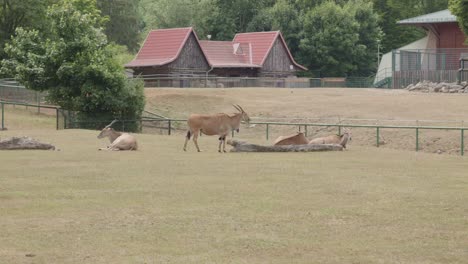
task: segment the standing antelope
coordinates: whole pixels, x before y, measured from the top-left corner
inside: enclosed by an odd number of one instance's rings
[[[337,144],[341,145],[344,149],[346,149],[346,145],[349,140],[351,140],[352,134],[351,136],[351,131],[348,129],[344,129],[344,131],[342,135],[331,135],[329,136],[312,139],[309,143],[310,145],[317,144]]]
[[[230,115],[224,113],[220,113],[212,115],[207,115],[193,114],[189,117],[187,122],[189,127],[186,138],[183,150],[186,151],[188,141],[193,134],[193,141],[199,153],[201,151],[199,147],[197,142],[200,131],[201,132],[206,135],[219,135],[219,144],[218,151],[221,152],[221,143],[223,146],[223,152],[226,152],[225,147],[226,136],[232,131],[235,130],[239,132],[240,123],[243,121],[249,125],[250,119],[246,112],[238,105],[232,105],[240,112]]]
[[[118,120],[113,120],[110,124],[103,128],[99,135],[96,137],[99,139],[106,137],[108,137],[110,141],[111,144],[105,148],[101,148],[98,150],[109,150],[113,151],[126,150],[137,150],[138,146],[135,137],[127,133],[118,132],[116,131],[112,128],[110,127]]]

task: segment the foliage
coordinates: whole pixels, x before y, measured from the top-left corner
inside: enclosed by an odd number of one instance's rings
[[[384,53],[407,44],[423,37],[425,33],[421,27],[398,25],[396,21],[445,9],[448,5],[448,0],[278,0],[137,0],[133,1],[121,0],[84,0],[76,7],[85,13],[99,12],[100,21],[108,40],[117,44],[126,46],[129,52],[134,54],[150,29],[180,27],[194,27],[199,37],[204,40],[209,34],[213,40],[231,40],[235,34],[239,32],[281,30],[293,55],[301,64],[314,65],[311,69],[322,68],[322,74],[331,75],[341,72],[364,75],[376,68],[377,53],[376,48],[380,45],[380,50]],[[322,6],[331,4],[352,13],[344,15],[346,21],[351,14],[354,22],[343,28],[355,30],[344,34],[351,35],[358,34],[358,40],[352,37],[351,45],[357,45],[355,53],[364,56],[361,60],[343,58],[351,64],[337,66],[344,69],[332,69],[330,65],[338,64],[329,58],[328,66],[318,67],[319,61],[311,61],[307,50],[300,51],[311,39],[310,23],[307,22],[311,13],[316,13]],[[35,29],[40,33],[42,39],[51,34],[46,12],[47,7],[55,3],[60,5],[70,0],[0,0],[0,46],[9,41],[18,26],[30,31]],[[466,1],[453,0],[451,10],[462,20],[466,13]],[[6,57],[2,49],[0,49],[0,59]],[[337,35],[335,43],[340,42],[342,38]],[[334,25],[339,25],[343,22],[337,21]],[[338,33],[344,29],[336,29]],[[342,45],[349,46],[350,42]],[[333,16],[339,20],[342,18]]]
[[[425,36],[425,31],[418,27],[398,25],[397,22],[400,20],[417,16],[445,9],[447,8],[447,0],[371,0],[374,4],[374,10],[380,15],[380,25],[385,35],[382,41],[382,49],[384,53],[388,52],[419,39]]]
[[[466,35],[468,35],[468,3],[467,1],[457,0],[449,0],[449,8],[452,14],[456,16],[459,23],[460,27],[465,34]]]
[[[105,21],[95,6],[95,0],[68,0],[60,5],[54,5],[48,10],[49,24],[51,35],[47,38],[40,35],[38,31],[34,30],[17,29],[17,34],[12,40],[12,44],[7,44],[5,51],[10,59],[3,60],[1,71],[13,76],[31,90],[48,91],[48,98],[51,102],[69,110],[79,111],[82,120],[100,117],[107,119],[115,118],[128,119],[134,119],[140,116],[144,106],[143,86],[141,82],[129,82],[124,74],[122,66],[115,58],[115,49],[108,46],[106,37],[102,28]]]
[[[121,45],[125,45],[131,52],[135,52],[139,49],[140,34],[143,26],[143,22],[139,13],[139,5],[140,0],[134,0],[130,1],[124,0],[97,0],[97,6],[101,11],[102,15],[109,17],[109,21],[106,25],[105,32],[109,40]]]
[[[17,27],[21,27],[29,29],[36,29],[42,32],[48,31],[45,23],[47,6],[59,0],[20,0],[22,1],[14,0],[0,0],[0,59],[4,58],[3,48],[5,44],[11,37],[14,33]]]
[[[361,1],[354,1],[353,3],[342,6],[338,5],[333,2],[326,2],[309,11],[303,19],[304,33],[300,46],[303,57],[307,57],[306,65],[311,69],[319,70],[323,73],[330,76],[344,76],[358,73],[360,71],[368,75],[370,69],[359,69],[357,65],[371,64],[372,60],[368,55],[369,51],[375,50],[377,48],[369,46],[369,39],[374,38],[379,38],[380,30],[376,22],[377,20],[371,9],[358,6],[365,3]],[[358,23],[370,19],[369,23]]]

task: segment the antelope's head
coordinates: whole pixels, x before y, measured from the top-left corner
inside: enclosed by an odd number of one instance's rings
[[[342,138],[343,136],[347,136],[348,140],[351,141],[352,139],[352,134],[350,129],[346,128],[343,130]]]
[[[113,120],[110,124],[103,128],[99,135],[96,137],[99,139],[107,137],[109,137],[112,133],[114,131],[112,127],[111,127],[116,121],[117,123],[117,120]]]
[[[250,117],[248,115],[243,109],[240,105],[232,105],[240,112],[241,116],[241,121],[246,123],[248,126],[250,123]]]

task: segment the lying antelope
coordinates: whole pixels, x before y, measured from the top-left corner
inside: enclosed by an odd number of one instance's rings
[[[224,113],[220,113],[212,115],[207,115],[193,114],[189,117],[187,122],[189,127],[186,138],[183,150],[186,151],[187,143],[193,134],[193,141],[199,153],[201,151],[199,147],[197,142],[198,138],[200,132],[206,135],[219,135],[219,144],[218,151],[221,152],[221,145],[223,145],[223,152],[226,152],[225,147],[226,141],[226,137],[231,131],[235,130],[239,132],[240,123],[243,121],[249,125],[250,119],[246,112],[238,105],[232,105],[240,112],[230,115]]]
[[[344,129],[344,131],[342,135],[331,135],[329,136],[312,139],[309,143],[310,144],[337,144],[341,145],[345,150],[347,142],[351,140],[351,131],[348,129]]]
[[[118,120],[113,120],[110,124],[103,128],[99,135],[96,137],[99,139],[106,137],[108,137],[110,141],[111,144],[105,148],[101,148],[98,150],[109,150],[113,151],[128,150],[137,150],[137,142],[134,136],[131,135],[127,133],[124,133],[116,131],[111,127]]]
[[[275,146],[280,145],[306,145],[310,142],[309,141],[302,132],[297,132],[297,133],[286,136],[281,136],[276,139],[273,145]]]

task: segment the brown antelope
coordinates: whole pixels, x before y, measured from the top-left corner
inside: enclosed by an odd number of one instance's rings
[[[348,129],[344,129],[344,131],[342,135],[331,135],[329,136],[312,139],[309,143],[310,144],[337,144],[341,145],[345,150],[347,142],[351,140],[352,134],[351,136],[351,131]]]
[[[219,135],[219,144],[218,151],[221,152],[221,145],[223,145],[223,152],[226,152],[225,147],[226,137],[231,131],[235,130],[239,132],[240,123],[243,121],[249,125],[250,119],[246,112],[238,105],[232,105],[240,112],[230,115],[224,113],[220,113],[212,115],[207,115],[193,114],[189,117],[187,122],[189,127],[189,129],[186,135],[186,138],[183,150],[186,151],[187,143],[193,134],[193,141],[199,153],[201,151],[199,147],[197,142],[198,138],[200,132],[206,135]]]
[[[273,145],[275,146],[280,145],[306,145],[310,142],[309,141],[302,132],[297,132],[297,133],[286,136],[281,136],[276,139]]]
[[[111,144],[105,148],[101,148],[98,150],[109,150],[113,151],[128,150],[137,150],[138,146],[135,137],[127,133],[124,133],[116,131],[111,127],[118,120],[113,120],[110,124],[103,128],[99,135],[96,137],[99,139],[106,137],[110,138],[109,139]]]

